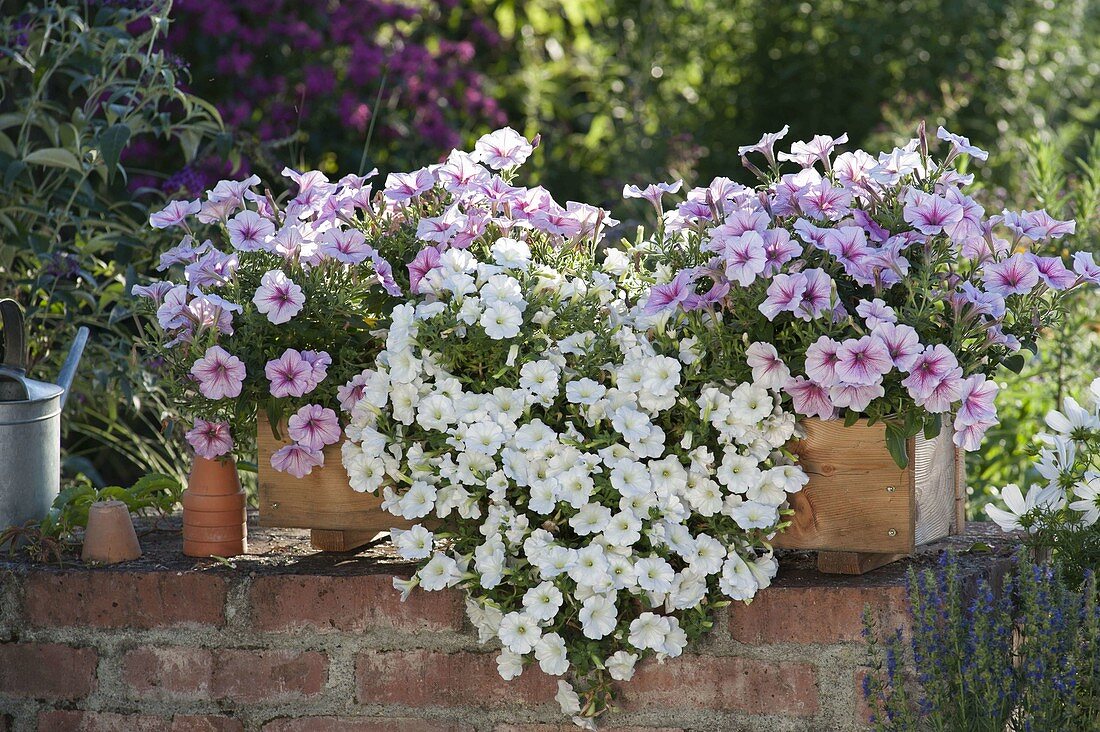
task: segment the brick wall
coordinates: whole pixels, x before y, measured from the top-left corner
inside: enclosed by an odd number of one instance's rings
[[[0,564],[0,730],[263,730],[267,732],[420,732],[431,730],[538,732],[560,729],[553,680],[530,668],[516,681],[504,682],[496,675],[495,653],[482,650],[464,619],[460,597],[454,593],[417,593],[401,604],[386,574],[341,573],[338,564],[321,573],[294,564],[255,570],[242,560],[235,569],[209,563],[184,571],[171,568],[60,569]],[[844,730],[861,728],[859,682],[861,613],[867,605],[890,625],[904,624],[904,593],[901,568],[887,568],[861,578],[824,577],[811,571],[787,571],[751,605],[731,607],[705,641],[677,660],[644,666],[623,691],[621,709],[603,727],[620,730]]]

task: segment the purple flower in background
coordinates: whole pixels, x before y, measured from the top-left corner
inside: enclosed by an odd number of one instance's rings
[[[980,374],[976,374],[965,379],[960,389],[959,398],[960,403],[956,417],[955,427],[990,422],[995,423],[997,414],[995,399],[999,387],[995,382]]]
[[[192,429],[187,432],[185,436],[187,441],[199,456],[208,459],[214,459],[229,452],[233,447],[234,443],[231,436],[229,426],[226,422],[213,422],[196,418]]]
[[[1037,241],[1049,238],[1054,239],[1060,238],[1067,234],[1075,233],[1076,222],[1073,220],[1061,221],[1054,219],[1044,210],[1013,212],[1006,209],[1003,213],[1003,223],[1016,234]]]
[[[275,226],[270,220],[253,211],[246,210],[239,213],[230,220],[227,225],[231,245],[241,251],[257,251],[265,249],[268,242],[273,236],[275,232]]]
[[[758,307],[759,311],[769,320],[774,320],[777,315],[782,312],[795,312],[801,306],[807,285],[807,279],[805,274],[801,273],[788,274],[780,273],[773,278],[767,289],[767,297]]]
[[[695,293],[694,284],[698,277],[698,272],[693,269],[686,269],[679,272],[672,281],[651,287],[649,296],[644,307],[645,312],[651,314],[667,309],[682,307],[691,300]]]
[[[271,464],[274,469],[280,472],[285,472],[299,479],[311,473],[312,469],[323,465],[324,461],[323,453],[319,450],[312,450],[300,444],[291,444],[281,448],[272,455]]]
[[[872,336],[883,343],[895,367],[900,371],[909,372],[923,349],[919,341],[917,332],[911,326],[889,323],[882,323],[873,329]]]
[[[266,315],[268,320],[274,324],[286,323],[303,309],[305,298],[302,288],[289,279],[281,270],[271,270],[262,275],[260,287],[256,291],[252,300],[259,312]]]
[[[1012,294],[1027,294],[1039,283],[1039,271],[1033,260],[1025,254],[1015,254],[1002,261],[986,263],[982,269],[982,276],[987,291],[1006,297]]]
[[[903,219],[915,229],[926,235],[934,235],[957,226],[964,219],[964,211],[963,207],[942,197],[924,193],[915,189],[910,189],[907,202],[903,210]]]
[[[753,381],[757,384],[770,389],[779,390],[788,382],[791,376],[789,369],[779,356],[775,347],[769,343],[759,342],[753,342],[746,350],[746,363],[752,369]]]
[[[375,251],[366,241],[363,233],[356,229],[330,229],[321,235],[321,244],[319,250],[321,254],[348,265],[358,265],[373,255]]]
[[[434,247],[425,247],[418,252],[414,258],[407,266],[409,271],[410,283],[410,289],[415,293],[422,293],[419,286],[421,282],[427,273],[440,265],[440,251]]]
[[[189,264],[213,246],[208,239],[198,246],[194,246],[194,238],[188,233],[180,243],[164,252],[160,256],[157,271],[164,271],[176,264]]]
[[[131,295],[135,297],[144,297],[150,299],[153,303],[159,307],[163,302],[166,295],[176,286],[172,283],[167,281],[155,281],[146,286],[140,285],[134,285],[131,290]]]
[[[435,184],[435,179],[431,171],[425,167],[417,171],[406,173],[390,173],[387,178],[384,190],[384,197],[395,204],[408,200],[432,189]]]
[[[724,240],[723,252],[726,276],[731,280],[735,280],[743,286],[748,286],[763,272],[766,262],[766,253],[762,236],[755,231],[747,231],[739,236]]]
[[[530,142],[511,127],[505,127],[483,136],[477,141],[472,158],[477,161],[482,162],[496,170],[500,170],[521,165],[526,161],[534,148]]]
[[[836,364],[834,368],[836,377],[842,383],[856,385],[869,385],[881,382],[881,377],[894,367],[888,351],[881,340],[866,335],[858,339],[848,339],[842,342],[836,353]]]
[[[866,324],[869,329],[873,330],[880,325],[886,323],[897,323],[897,317],[895,311],[890,307],[880,298],[876,298],[870,301],[863,299],[860,300],[856,308],[857,314],[864,318]]]
[[[756,152],[762,154],[771,166],[776,163],[773,150],[776,142],[785,137],[789,131],[789,125],[784,125],[782,129],[777,132],[771,133],[764,133],[756,145],[742,146],[738,147],[738,155],[743,156],[751,152]]]
[[[238,358],[232,355],[220,346],[215,345],[208,348],[203,357],[196,360],[189,372],[198,380],[198,389],[204,397],[214,400],[226,398],[234,398],[240,395],[245,374],[245,364]]]
[[[1066,268],[1061,258],[1056,256],[1044,257],[1033,254],[1029,254],[1037,269],[1040,279],[1050,288],[1057,291],[1061,291],[1070,287],[1075,283],[1077,278],[1073,272]]]
[[[856,412],[863,412],[874,399],[884,396],[885,392],[884,386],[879,382],[865,385],[840,384],[830,387],[828,391],[830,399],[836,407],[846,408]]]
[[[150,215],[149,223],[153,228],[160,229],[172,228],[178,226],[185,226],[187,217],[198,213],[201,208],[201,203],[198,199],[191,201],[173,200],[163,209]]]
[[[925,348],[923,352],[918,355],[909,370],[910,375],[901,382],[917,401],[925,399],[939,386],[940,382],[949,377],[958,367],[957,359],[947,346],[939,344]]]
[[[795,162],[806,169],[818,161],[822,162],[826,171],[830,170],[830,158],[836,146],[848,142],[848,137],[845,133],[835,139],[827,135],[816,135],[809,141],[798,141],[793,144],[790,153],[779,153],[779,160]]]
[[[280,358],[269,361],[265,366],[265,374],[270,383],[270,391],[272,395],[279,398],[288,397],[299,397],[315,388],[314,373],[312,365],[303,358],[301,353],[294,349],[286,349]]]
[[[1100,267],[1095,262],[1091,252],[1076,252],[1073,257],[1073,270],[1081,277],[1082,281],[1094,284],[1100,284]]]
[[[985,161],[988,157],[988,152],[972,145],[969,139],[963,136],[951,133],[940,125],[937,130],[937,138],[952,143],[953,154],[965,153],[978,160]]]
[[[662,209],[661,204],[661,199],[664,194],[673,194],[677,192],[681,189],[683,181],[678,180],[673,183],[664,183],[650,184],[643,189],[635,185],[625,185],[623,191],[622,196],[627,199],[634,198],[639,198],[648,201],[659,213]]]
[[[794,408],[797,413],[807,416],[815,416],[824,420],[830,420],[835,418],[835,408],[829,396],[828,390],[821,385],[800,376],[792,379],[784,386],[783,391],[791,397]]]
[[[288,421],[288,434],[291,439],[310,450],[322,450],[325,446],[334,444],[341,439],[341,430],[336,413],[331,409],[315,404],[310,404],[300,408]]]
[[[806,349],[805,363],[806,373],[814,382],[826,387],[834,385],[840,381],[836,369],[839,359],[838,352],[841,344],[825,336],[821,336]]]

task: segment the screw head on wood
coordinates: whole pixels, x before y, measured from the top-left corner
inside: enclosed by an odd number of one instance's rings
[[[886,488],[886,491],[891,493],[896,491],[897,490],[896,486],[892,485],[888,485]]]
[[[888,536],[893,537],[897,536],[897,530],[893,528],[892,528],[888,530]]]

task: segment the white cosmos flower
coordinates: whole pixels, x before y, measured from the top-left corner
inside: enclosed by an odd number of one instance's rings
[[[513,612],[503,615],[498,632],[498,637],[504,647],[518,654],[526,654],[532,651],[543,633],[536,620],[526,613]]]
[[[1100,418],[1081,407],[1073,397],[1064,397],[1062,411],[1053,410],[1046,415],[1045,421],[1051,429],[1063,435],[1069,436],[1079,430],[1094,430],[1100,428]]]
[[[416,573],[424,590],[435,591],[444,589],[458,583],[462,576],[455,560],[447,555],[438,552]]]
[[[579,615],[583,633],[585,637],[598,640],[608,635],[615,629],[618,619],[618,612],[613,600],[605,595],[594,595],[584,600]]]
[[[526,613],[539,621],[550,621],[555,617],[563,602],[563,596],[561,592],[552,582],[545,581],[527,590],[521,600]]]
[[[480,318],[480,323],[489,337],[494,340],[500,340],[514,338],[519,333],[522,322],[522,314],[518,308],[508,302],[496,302],[487,306]]]
[[[1045,486],[1034,485],[1029,488],[1025,498],[1017,484],[1008,484],[999,492],[1008,509],[1007,511],[990,504],[985,507],[986,514],[1005,531],[1020,531],[1026,529],[1021,520],[1039,506],[1051,510],[1060,508],[1065,499],[1063,491],[1056,486]]]
[[[613,654],[605,660],[604,664],[612,678],[619,681],[630,681],[633,677],[635,670],[635,665],[639,657],[637,654],[620,650]]]
[[[391,529],[391,538],[400,556],[408,561],[426,558],[432,553],[434,534],[418,524],[407,530]]]
[[[1085,479],[1074,487],[1074,495],[1080,499],[1069,504],[1069,508],[1082,514],[1080,519],[1084,526],[1092,526],[1100,517],[1100,474],[1091,471],[1085,475]]]
[[[569,668],[566,646],[561,636],[556,633],[547,633],[540,638],[534,649],[534,654],[542,671],[548,675],[559,676],[565,674]]]

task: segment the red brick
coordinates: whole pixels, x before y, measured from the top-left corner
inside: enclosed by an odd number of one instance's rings
[[[861,640],[864,608],[869,606],[877,622],[892,629],[908,624],[906,594],[902,586],[888,587],[772,587],[762,592],[748,605],[737,603],[731,606],[729,627],[732,638],[743,643],[766,644],[786,642],[826,644]]]
[[[43,699],[77,699],[87,696],[95,686],[98,653],[92,648],[76,648],[60,644],[18,643],[0,644],[0,694]]]
[[[504,724],[495,726],[492,732],[567,732],[578,728],[566,721],[559,724]],[[684,732],[682,727],[666,727],[614,726],[608,727],[601,723],[598,728],[602,732]]]
[[[664,707],[683,707],[716,710],[734,710],[757,714],[811,716],[818,710],[819,700],[815,673],[810,663],[770,661],[734,657],[687,656],[667,661],[662,664],[650,661],[640,665],[633,679],[620,685],[620,698],[624,708],[634,710]]]
[[[218,575],[198,573],[87,571],[55,573],[37,572],[28,576],[25,585],[25,603],[26,615],[30,623],[37,626],[89,626],[99,628],[123,628],[150,629],[191,623],[205,625],[223,625],[227,581]]]
[[[431,720],[410,718],[312,717],[288,718],[272,720],[263,726],[263,732],[471,732],[474,728],[470,725],[454,721]]]
[[[124,714],[108,712],[73,711],[55,711],[40,712],[38,723],[38,732],[240,732],[244,725],[239,721],[226,716],[212,715],[177,715],[171,718],[167,718],[138,714]]]
[[[460,594],[456,592],[415,592],[403,603],[389,575],[336,576],[292,575],[280,576],[258,577],[251,586],[250,603],[254,627],[264,631],[289,631],[303,629],[360,632],[375,629],[393,629],[412,632],[424,630],[459,630],[462,626],[464,613]]]
[[[447,653],[423,650],[386,652],[364,651],[358,655],[356,670],[359,703],[367,704],[400,704],[408,706],[485,706],[494,707],[516,704],[537,705],[552,702],[557,690],[556,680],[529,666],[520,677],[511,681],[503,681],[497,672],[496,653]]]
[[[122,679],[137,696],[146,697],[215,700],[225,699],[240,703],[260,703],[312,697],[322,692],[327,676],[327,659],[323,653],[274,650],[214,649],[178,647],[139,648],[125,654],[122,663]]]

